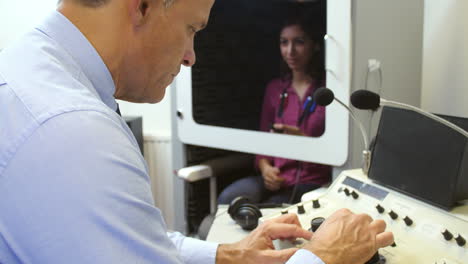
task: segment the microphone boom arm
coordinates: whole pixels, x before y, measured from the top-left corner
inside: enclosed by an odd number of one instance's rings
[[[365,147],[365,149],[362,153],[362,169],[365,175],[367,175],[369,171],[370,167],[371,155],[372,155],[370,149],[369,150],[368,136],[362,124],[356,117],[349,107],[337,98],[333,98],[335,100],[345,108],[347,109],[355,123],[357,123],[361,131],[361,135],[362,135]]]
[[[361,122],[358,121],[356,117],[348,106],[338,99],[336,98],[333,99],[337,101],[337,102],[347,109],[350,114],[350,115],[355,122],[356,123],[357,123],[361,131],[362,136],[364,141],[365,149],[368,150],[369,150],[368,137],[366,132]]]

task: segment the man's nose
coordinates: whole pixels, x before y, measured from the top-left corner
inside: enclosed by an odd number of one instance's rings
[[[193,66],[195,64],[196,60],[196,56],[193,45],[193,42],[191,42],[190,46],[186,49],[182,62],[183,65],[189,67]]]

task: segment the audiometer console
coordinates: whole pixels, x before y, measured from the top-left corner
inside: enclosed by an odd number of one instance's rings
[[[365,213],[376,219],[381,219],[386,222],[388,230],[393,232],[395,240],[393,245],[380,250],[369,263],[408,264],[468,264],[468,246],[466,241],[468,237],[468,203],[461,204],[450,211],[446,211],[374,183],[363,174],[361,170],[351,170],[342,172],[325,193],[315,199],[299,203],[266,216],[259,220],[263,221],[273,218],[285,213],[297,213],[303,228],[312,230],[318,227],[321,221],[340,208],[347,208],[356,213]],[[293,243],[277,240],[274,245],[278,248],[284,248],[294,246],[300,247],[304,241],[297,241]]]

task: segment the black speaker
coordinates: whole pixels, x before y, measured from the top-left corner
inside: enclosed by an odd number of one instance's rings
[[[142,117],[128,116],[123,116],[123,118],[129,127],[133,134],[139,146],[142,156],[144,153],[144,147],[143,143],[144,143],[143,137],[142,124]]]
[[[378,130],[375,140],[368,177],[376,182],[431,204],[448,210],[455,206],[457,202],[468,198],[468,147],[467,138],[458,132],[440,123],[413,111],[390,107],[383,107]],[[440,116],[466,130],[468,130],[468,118]]]

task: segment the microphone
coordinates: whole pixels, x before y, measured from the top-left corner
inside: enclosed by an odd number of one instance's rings
[[[325,87],[321,87],[316,90],[313,95],[317,104],[321,106],[327,106],[335,100],[340,104],[347,110],[354,121],[359,126],[361,133],[364,142],[365,150],[363,150],[363,161],[362,168],[363,172],[367,175],[369,170],[371,157],[371,152],[369,148],[368,137],[363,125],[356,117],[353,112],[348,106],[338,99],[334,97],[333,91]]]
[[[388,100],[383,99],[377,94],[373,92],[366,90],[358,90],[353,92],[351,96],[351,102],[353,106],[359,109],[366,110],[370,110],[375,111],[381,106],[391,106],[395,107],[414,111],[423,115],[433,120],[443,124],[458,132],[468,138],[468,132],[456,125],[440,117],[416,107],[406,104]]]

